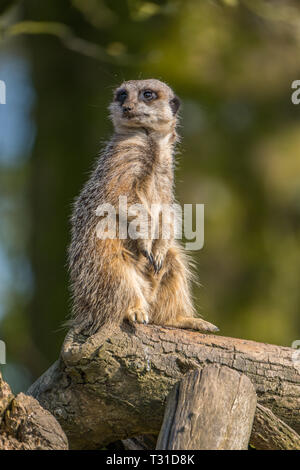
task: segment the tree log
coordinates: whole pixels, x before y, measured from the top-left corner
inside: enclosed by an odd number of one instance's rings
[[[31,386],[28,392],[57,418],[68,437],[70,447],[77,449],[98,449],[111,442],[144,434],[158,434],[162,423],[166,397],[174,385],[188,372],[209,364],[225,365],[248,376],[255,387],[259,403],[269,409],[296,432],[300,431],[300,374],[292,360],[293,349],[238,339],[211,335],[205,335],[198,332],[148,325],[138,325],[134,328],[124,322],[119,329],[102,331],[90,338],[67,336],[60,359]]]
[[[7,383],[3,381],[0,373],[0,450],[68,450],[68,444],[67,439],[60,425],[57,421],[48,411],[44,410],[34,398],[25,395],[21,393],[14,397]]]
[[[183,379],[175,385],[168,397],[163,424],[158,439],[156,450],[247,450],[251,433],[253,420],[256,408],[256,395],[254,387],[251,382],[244,374],[240,374],[234,370],[224,366],[211,365],[185,375]]]

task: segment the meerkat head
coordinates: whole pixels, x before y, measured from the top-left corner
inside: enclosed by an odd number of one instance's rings
[[[164,134],[174,131],[177,121],[177,113],[180,105],[180,101],[169,86],[162,82],[156,79],[149,79],[145,80],[131,80],[125,82],[115,90],[114,99],[109,108],[111,117],[116,131],[123,132],[132,129],[140,128],[149,132],[154,131]]]

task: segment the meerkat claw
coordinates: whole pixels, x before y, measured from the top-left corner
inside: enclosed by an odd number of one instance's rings
[[[158,274],[161,269],[162,265],[163,264],[159,263],[158,264],[154,262],[153,265],[153,269],[154,267],[155,274]]]
[[[154,262],[153,255],[145,250],[142,250],[141,252],[144,257],[147,258],[150,264],[154,264],[152,263]]]
[[[157,258],[153,260],[153,265],[155,273],[156,274],[158,274],[162,268],[163,264],[163,260],[160,256],[159,259],[157,256]]]
[[[157,266],[156,274],[157,272],[157,274],[161,271],[163,264],[163,263],[164,262],[160,261]]]
[[[149,319],[148,314],[143,311],[141,311],[137,313],[137,320],[138,322],[143,324],[147,324],[149,323]]]

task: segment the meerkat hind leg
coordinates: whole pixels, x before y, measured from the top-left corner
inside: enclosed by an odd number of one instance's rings
[[[164,267],[165,271],[157,288],[155,300],[152,305],[151,320],[156,324],[200,331],[206,333],[214,333],[220,330],[216,326],[202,319],[195,316],[196,313],[193,306],[188,283],[189,271],[185,264],[183,255],[177,249],[170,249],[167,254]]]
[[[178,315],[178,317],[172,320],[165,325],[168,326],[172,326],[180,328],[189,329],[200,331],[204,333],[214,333],[219,331],[219,328],[214,325],[211,323],[204,320],[200,318],[187,317]]]

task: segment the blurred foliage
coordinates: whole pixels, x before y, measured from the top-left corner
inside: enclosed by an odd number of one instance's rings
[[[300,337],[299,303],[300,259],[299,241],[300,227],[300,108],[291,103],[291,82],[299,78],[300,6],[297,1],[233,0],[167,0],[155,1],[131,0],[46,0],[42,1],[0,2],[0,80],[2,54],[23,58],[28,64],[36,100],[31,116],[36,128],[34,144],[27,156],[13,165],[0,163],[1,229],[0,238],[12,275],[2,301],[4,310],[0,320],[0,337],[6,341],[9,364],[3,368],[18,390],[36,377],[57,358],[64,333],[60,326],[70,310],[67,284],[66,249],[69,239],[69,218],[72,201],[85,181],[98,150],[112,132],[106,111],[113,88],[124,79],[155,77],[168,82],[183,100],[180,154],[177,173],[177,195],[181,203],[205,203],[205,247],[198,253],[194,253],[202,286],[194,290],[197,303],[203,316],[220,327],[221,334],[286,345]]]

